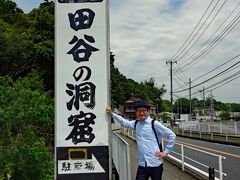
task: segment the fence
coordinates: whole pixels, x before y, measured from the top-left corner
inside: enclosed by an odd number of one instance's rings
[[[130,153],[129,144],[125,141],[118,135],[116,133],[112,132],[112,155],[113,161],[118,173],[119,177],[120,180],[131,180],[131,168],[130,157]]]
[[[240,136],[240,122],[233,122],[229,121],[221,122],[208,122],[190,121],[186,121],[188,122],[183,122],[179,124],[179,128],[183,129],[184,130],[203,132],[207,132],[210,133],[212,132],[222,134],[239,134]]]
[[[227,158],[220,155],[217,155],[213,153],[208,152],[195,148],[185,145],[177,143],[175,143],[175,147],[176,145],[180,147],[180,153],[179,153],[175,151],[172,152],[172,155],[169,155],[169,158],[174,160],[181,164],[182,170],[184,171],[186,167],[198,173],[204,175],[202,176],[207,177],[209,176],[208,171],[210,167],[212,168],[213,166],[215,171],[218,175],[218,178],[214,178],[216,179],[223,180],[223,177],[226,176],[226,173],[223,173],[223,165],[222,161]],[[204,162],[206,163],[200,162],[203,161],[199,158],[198,160],[188,157],[194,152],[192,151],[197,151],[200,158],[202,154],[203,154],[206,156],[208,156],[209,162]],[[214,161],[218,163],[218,167],[214,167],[214,165]],[[188,155],[185,154],[185,153],[188,149]],[[212,165],[209,164],[213,163],[212,164]]]
[[[174,131],[177,135],[190,137],[198,139],[214,141],[214,142],[225,143],[233,145],[240,145],[240,122],[205,122],[203,123],[195,121],[188,121],[190,122],[185,122],[181,123],[176,127],[178,128],[174,128]]]

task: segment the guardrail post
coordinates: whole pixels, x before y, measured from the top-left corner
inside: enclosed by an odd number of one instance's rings
[[[214,180],[215,178],[215,172],[214,168],[210,167],[209,168],[209,180]]]
[[[219,179],[222,180],[223,180],[223,175],[222,164],[222,160],[223,158],[220,154],[219,157]]]
[[[220,131],[221,135],[223,132],[223,126],[221,121],[220,123]]]
[[[209,135],[211,131],[210,124],[208,121],[208,129]]]
[[[128,135],[128,129],[126,128],[124,128],[125,132],[124,130],[125,135]]]
[[[239,133],[237,131],[237,122],[235,120],[234,124],[234,128],[235,134]]]
[[[112,177],[113,175],[112,179],[115,180],[119,180],[119,175],[117,171],[116,167],[113,167],[112,172]]]
[[[182,162],[182,169],[184,172],[184,146],[185,145],[181,144],[181,148]]]

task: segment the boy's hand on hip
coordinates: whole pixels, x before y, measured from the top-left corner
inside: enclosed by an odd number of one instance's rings
[[[167,156],[168,154],[164,152],[157,151],[156,153],[155,151],[155,157],[161,157],[162,158]]]

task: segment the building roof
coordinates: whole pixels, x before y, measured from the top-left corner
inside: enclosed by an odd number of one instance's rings
[[[124,102],[124,104],[130,104],[134,103],[138,101],[141,101],[143,99],[136,97],[130,97],[129,99]]]

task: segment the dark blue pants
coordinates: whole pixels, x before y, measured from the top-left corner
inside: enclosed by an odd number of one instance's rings
[[[163,165],[162,163],[160,166],[156,167],[146,167],[138,166],[137,174],[136,176],[136,180],[148,180],[148,179],[150,176],[152,180],[160,180],[162,179]]]

